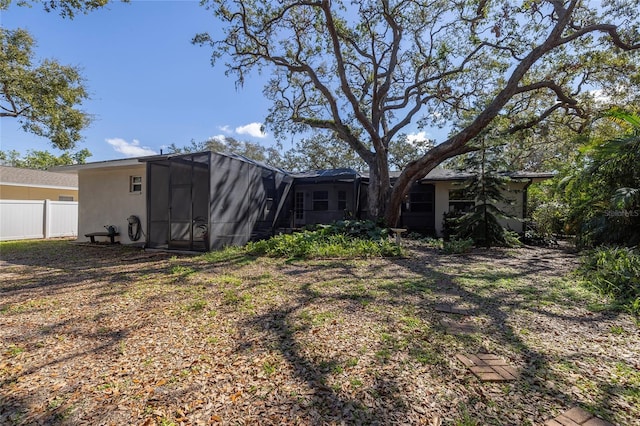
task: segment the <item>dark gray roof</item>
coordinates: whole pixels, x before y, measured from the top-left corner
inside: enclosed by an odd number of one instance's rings
[[[351,182],[362,176],[356,171],[349,168],[340,168],[338,169],[319,170],[300,172],[291,172],[289,173],[295,180],[304,182],[306,181],[310,182],[345,181]]]
[[[217,155],[235,159],[236,160],[255,165],[268,170],[285,174],[291,174],[281,169],[261,162],[260,162],[238,154],[210,151],[198,151],[200,152],[184,153],[177,153],[156,155],[147,157],[142,157],[138,159],[141,162],[150,162],[166,160],[172,158],[177,158],[194,156],[205,155]]]
[[[468,172],[463,172],[449,169],[439,168],[435,168],[428,173],[422,180],[425,181],[457,181],[466,180],[472,178],[475,174]]]
[[[76,189],[78,188],[78,180],[77,175],[65,173],[55,173],[47,171],[31,169],[11,167],[7,166],[0,166],[0,183],[8,185],[15,185],[41,187],[50,187]]]
[[[466,180],[473,177],[473,173],[466,172],[462,172],[454,170],[437,167],[429,172],[421,181],[425,182],[428,181],[461,181]],[[390,174],[391,179],[395,179],[399,177],[401,173],[400,171],[391,171]]]
[[[469,172],[465,172],[437,167],[428,173],[425,177],[420,180],[423,182],[450,181],[463,181],[471,178],[476,174]],[[556,174],[549,172],[534,172],[518,171],[516,172],[502,172],[502,174],[512,179],[530,179],[534,181],[548,179],[554,177]],[[399,177],[401,172],[395,171],[390,173],[392,179]]]
[[[369,176],[367,172],[361,172],[348,168],[344,168],[298,172],[291,172],[236,154],[210,151],[212,155],[220,155],[259,166],[265,169],[285,174],[303,182],[327,182],[334,181],[351,182],[362,177],[366,181]],[[165,154],[92,163],[82,165],[58,167],[55,171],[66,172],[73,172],[84,168],[113,167],[129,165],[136,162],[159,161],[177,157],[209,154],[209,150],[201,152]],[[475,174],[440,167],[436,167],[420,181],[425,182],[448,181],[462,181],[470,179]],[[552,178],[555,174],[546,172],[504,172],[504,174],[514,179],[530,179],[536,181]],[[391,171],[389,176],[393,179],[400,177],[401,171]]]

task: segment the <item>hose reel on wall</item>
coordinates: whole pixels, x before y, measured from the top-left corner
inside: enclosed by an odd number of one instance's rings
[[[140,239],[142,232],[142,228],[140,218],[134,215],[132,215],[127,218],[128,224],[128,235],[131,241],[137,241]]]

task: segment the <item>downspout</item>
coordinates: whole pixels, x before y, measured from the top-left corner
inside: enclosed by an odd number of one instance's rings
[[[533,179],[530,178],[528,182],[525,185],[523,189],[522,211],[523,229],[523,234],[526,233],[526,221],[528,202],[527,203],[528,197],[528,190],[529,186],[533,183]]]
[[[150,234],[151,210],[151,204],[150,199],[152,186],[151,177],[151,169],[150,164],[148,161],[145,165],[146,183],[145,205],[146,215],[146,225],[147,233],[145,236],[145,248],[149,247],[150,243]]]
[[[354,218],[359,220],[361,219],[360,214],[360,206],[361,184],[361,178],[358,174],[354,180],[354,193],[355,197],[354,208]]]

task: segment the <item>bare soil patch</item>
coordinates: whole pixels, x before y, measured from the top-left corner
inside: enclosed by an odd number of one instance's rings
[[[0,268],[0,424],[184,425],[231,424],[293,424],[538,425],[577,405],[615,424],[632,426],[640,416],[640,332],[630,316],[607,311],[604,299],[580,286],[570,273],[578,259],[566,250],[533,248],[478,250],[464,256],[447,256],[414,243],[406,258],[390,259],[300,261],[249,257],[231,253],[225,256],[175,256],[145,253],[124,247],[85,247],[60,240],[2,245]],[[455,358],[456,353],[493,353],[519,369],[519,380],[507,383],[482,383]],[[451,319],[470,323],[475,333],[448,334],[444,323]],[[435,305],[453,303],[469,312],[468,317],[435,311]]]

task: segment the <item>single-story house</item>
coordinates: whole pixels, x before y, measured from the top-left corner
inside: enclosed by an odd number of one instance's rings
[[[5,200],[40,200],[67,201],[78,201],[78,177],[73,175],[57,173],[41,170],[12,167],[0,165],[0,199]]]
[[[267,237],[284,230],[299,228],[305,225],[330,222],[345,218],[366,218],[366,187],[369,177],[350,169],[321,170],[302,173],[293,173],[253,161],[242,156],[211,152],[162,155],[60,167],[55,171],[78,174],[80,203],[78,225],[78,240],[86,240],[83,235],[104,230],[104,226],[115,226],[119,232],[118,240],[124,244],[138,244],[157,249],[200,251],[222,248],[227,245],[242,245],[249,241]],[[461,184],[471,175],[437,168],[414,185],[403,206],[400,226],[423,233],[442,234],[443,213],[459,208],[470,201],[459,197]],[[510,208],[517,217],[524,218],[526,206],[526,189],[533,182],[552,177],[543,173],[512,173],[509,195],[515,202]],[[518,232],[524,230],[520,221],[514,221],[507,226]]]

